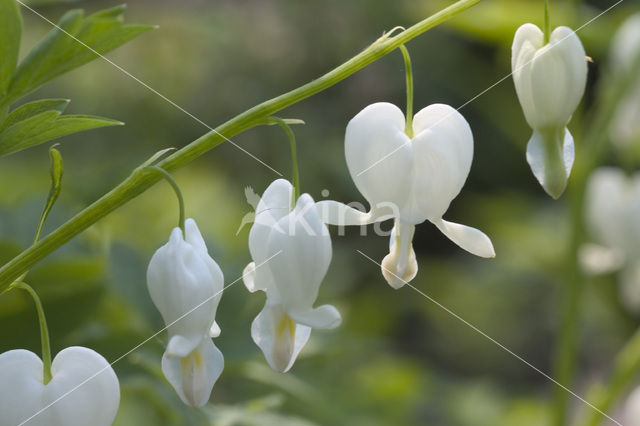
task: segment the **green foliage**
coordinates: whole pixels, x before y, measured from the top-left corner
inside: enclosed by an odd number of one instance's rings
[[[34,90],[51,79],[78,67],[119,46],[153,27],[141,25],[123,25],[123,12],[126,6],[120,6],[90,15],[85,18],[82,10],[73,10],[66,13],[57,25],[62,29],[55,28],[36,45],[18,67],[9,87],[7,96],[10,103]]]
[[[21,35],[22,23],[22,19],[15,0],[0,0],[0,97],[4,96],[16,66],[18,58]]]
[[[0,156],[6,155],[24,149],[67,135],[81,131],[107,126],[118,125],[123,123],[114,120],[86,115],[60,115],[69,101],[63,100],[49,99],[32,102],[19,107],[10,114],[0,128]]]
[[[59,27],[50,31],[16,67],[19,51],[22,21],[16,2],[12,0],[0,0],[0,157],[27,148],[70,134],[100,127],[123,124],[117,121],[94,116],[80,115],[61,116],[69,101],[62,99],[46,99],[28,103],[16,108],[6,117],[8,107],[18,100],[52,79],[74,69],[123,44],[153,27],[141,25],[124,25],[123,20],[124,5],[107,9],[85,17],[83,10],[72,10],[65,14],[59,22]]]

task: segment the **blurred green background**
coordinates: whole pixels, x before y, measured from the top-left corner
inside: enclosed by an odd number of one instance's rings
[[[122,400],[116,425],[340,425],[529,426],[549,424],[549,398],[554,384],[410,288],[394,291],[385,283],[378,268],[355,250],[381,260],[388,250],[388,239],[350,229],[345,236],[333,235],[333,261],[317,303],[334,303],[344,316],[343,326],[331,332],[315,331],[290,374],[273,373],[250,338],[250,323],[264,305],[264,295],[249,294],[240,281],[225,292],[217,315],[223,334],[214,341],[225,355],[225,369],[205,410],[186,408],[162,375],[159,364],[166,336],[151,341],[113,366],[121,380]],[[109,58],[208,124],[214,126],[260,102],[309,81],[345,61],[395,25],[410,26],[451,1],[294,0],[135,0],[128,3],[127,21],[160,26],[109,54]],[[475,159],[466,185],[444,218],[482,229],[492,238],[498,256],[494,260],[479,259],[459,249],[428,223],[417,227],[414,245],[421,270],[412,284],[542,370],[550,371],[556,332],[568,230],[567,198],[552,202],[537,184],[523,156],[530,131],[520,110],[511,79],[507,79],[462,109],[475,135]],[[145,268],[153,252],[166,241],[178,215],[174,196],[167,184],[160,183],[40,263],[29,275],[29,282],[41,295],[51,329],[53,353],[73,344],[94,348],[111,362],[164,326],[146,291]],[[64,97],[72,100],[67,111],[100,115],[125,121],[125,127],[100,129],[61,139],[65,173],[62,194],[44,230],[50,231],[125,178],[132,169],[159,149],[183,146],[208,130],[101,59],[47,84],[31,97]],[[517,27],[525,22],[542,23],[542,1],[488,0],[407,44],[415,66],[415,110],[436,102],[460,106],[509,73],[511,40]],[[402,55],[394,52],[336,86],[281,113],[281,117],[300,118],[308,124],[294,128],[298,139],[302,189],[318,200],[326,188],[332,200],[364,202],[349,176],[343,153],[343,133],[348,120],[369,103],[387,100],[405,108]],[[227,142],[174,174],[184,193],[188,216],[197,219],[212,254],[224,270],[227,284],[237,279],[250,259],[247,247],[248,226],[235,236],[242,216],[251,210],[244,197],[245,185],[260,193],[278,176]],[[7,261],[30,244],[48,189],[48,144],[0,159],[0,261]],[[637,326],[640,317],[623,310],[618,299],[615,274],[590,280],[580,323],[579,377],[574,390],[583,395],[608,373],[612,358]],[[40,353],[37,319],[31,299],[16,290],[0,297],[0,352],[21,347]],[[591,58],[589,88],[581,108],[589,109],[607,60],[607,46],[619,23],[640,5],[629,0],[579,32]],[[262,127],[238,136],[234,141],[287,176],[291,167],[287,141],[280,129]],[[552,1],[552,25],[580,26],[613,2],[605,0],[578,2]],[[70,7],[83,7],[89,12],[119,4],[115,1],[33,2],[44,15],[55,21]],[[50,29],[50,25],[24,9],[23,54]],[[579,133],[580,111],[570,127]],[[573,411],[589,409],[573,399]]]

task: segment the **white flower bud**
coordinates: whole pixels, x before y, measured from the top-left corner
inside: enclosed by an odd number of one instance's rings
[[[193,406],[202,406],[208,401],[214,384],[222,372],[224,365],[223,356],[210,339],[219,334],[219,329],[215,321],[216,310],[222,294],[224,279],[222,272],[215,261],[210,257],[203,239],[193,219],[186,219],[185,224],[185,237],[180,228],[173,229],[169,242],[155,252],[151,260],[147,272],[147,284],[152,300],[160,312],[168,328],[169,342],[162,361],[163,372],[184,402]]]

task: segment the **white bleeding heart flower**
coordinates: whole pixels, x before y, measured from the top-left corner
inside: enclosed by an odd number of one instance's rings
[[[630,90],[623,98],[617,107],[610,129],[611,140],[616,146],[623,148],[636,147],[640,146],[640,78],[636,78]],[[612,68],[617,72],[623,75],[632,71],[640,57],[640,13],[636,13],[626,20],[616,33],[611,48],[611,56]]]
[[[0,354],[0,426],[16,426],[22,424],[26,426],[107,426],[111,425],[117,413],[120,399],[120,391],[118,379],[110,365],[101,355],[90,349],[82,347],[69,347],[59,352],[52,362],[51,369],[52,379],[45,385],[43,381],[43,361],[35,354],[26,350],[13,350]]]
[[[194,406],[202,406],[209,400],[212,389],[224,367],[224,359],[222,354],[213,343],[211,337],[219,336],[220,330],[215,321],[216,310],[220,300],[224,284],[223,274],[216,262],[209,256],[207,248],[195,222],[191,219],[186,219],[184,237],[181,229],[176,227],[172,231],[169,242],[156,251],[151,260],[147,272],[147,286],[153,302],[160,312],[168,329],[169,341],[162,360],[162,370],[168,380],[185,403]]]
[[[640,388],[635,388],[630,394],[624,404],[623,411],[623,420],[625,426],[640,426]]]
[[[494,257],[495,253],[490,239],[479,230],[463,225],[446,221],[442,218],[452,201],[461,190],[468,175],[473,157],[473,136],[470,128],[463,116],[450,106],[441,104],[430,105],[416,114],[413,120],[413,139],[405,134],[405,116],[399,108],[389,103],[376,103],[366,107],[348,123],[345,139],[345,152],[348,168],[356,186],[370,204],[370,212],[364,213],[332,200],[319,201],[317,206],[325,222],[334,225],[360,225],[393,218],[395,222],[390,242],[390,253],[382,261],[382,272],[388,283],[394,288],[399,288],[415,277],[418,268],[412,243],[415,226],[427,220],[433,223],[450,239],[465,250],[482,257]]]
[[[527,160],[535,176],[548,194],[557,199],[564,191],[574,160],[574,140],[567,126],[584,93],[587,79],[587,65],[585,51],[578,36],[570,28],[562,26],[555,29],[550,36],[549,43],[545,44],[543,32],[534,24],[524,24],[516,32],[512,47],[512,73],[518,98],[526,119],[533,132],[527,146]]]
[[[599,245],[591,244],[583,247],[580,254],[582,263],[587,271],[595,274],[610,272],[621,268],[620,285],[620,301],[632,312],[640,313],[640,220],[640,172],[628,178],[623,171],[609,167],[604,167],[597,170],[591,175],[586,192],[586,221],[590,231]]]
[[[332,255],[331,240],[327,228],[320,218],[313,199],[307,194],[301,195],[292,209],[293,187],[289,182],[279,178],[266,189],[256,209],[255,221],[249,234],[249,248],[253,261],[244,269],[243,280],[250,292],[261,290],[266,292],[267,298],[264,308],[252,323],[252,339],[261,348],[270,366],[276,371],[285,372],[290,369],[303,346],[309,338],[312,328],[328,329],[337,327],[341,321],[340,313],[332,305],[324,305],[314,308],[320,286],[328,269]]]

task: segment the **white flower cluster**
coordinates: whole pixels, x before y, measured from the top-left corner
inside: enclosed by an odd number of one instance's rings
[[[331,329],[339,326],[343,318],[333,305],[315,306],[321,285],[332,261],[332,244],[327,225],[364,225],[392,219],[394,226],[389,243],[389,252],[380,263],[383,278],[397,290],[417,276],[418,264],[412,243],[416,226],[428,220],[457,245],[475,255],[488,258],[496,256],[490,238],[478,229],[443,220],[450,204],[463,188],[471,167],[474,150],[473,132],[464,117],[450,105],[436,104],[425,107],[414,116],[407,132],[405,115],[391,103],[375,103],[364,108],[347,124],[344,147],[347,166],[355,185],[371,207],[366,213],[334,200],[315,201],[308,193],[294,198],[295,189],[287,180],[279,179],[271,183],[260,198],[249,237],[251,260],[241,276],[249,292],[264,291],[266,298],[264,307],[251,324],[251,335],[270,367],[279,372],[288,372],[314,329]],[[210,255],[194,219],[186,219],[184,229],[174,228],[167,243],[156,251],[148,266],[147,283],[150,296],[166,324],[169,340],[161,362],[163,373],[184,403],[198,407],[207,403],[224,367],[224,357],[211,339],[221,334],[215,318],[224,287],[224,274]],[[541,29],[527,23],[517,30],[512,49],[512,71],[518,98],[533,133],[527,147],[527,159],[536,178],[550,195],[557,199],[565,189],[574,159],[574,140],[567,126],[583,95],[587,76],[586,54],[577,35],[567,27],[555,28],[547,43]],[[27,425],[110,425],[114,420],[119,402],[119,383],[112,368],[104,358],[88,348],[70,347],[57,354],[51,366],[52,379],[44,384],[42,360],[29,351],[13,350],[0,355],[0,426],[16,425],[27,420]],[[637,311],[640,307],[640,177],[626,178],[620,170],[604,169],[594,173],[588,192],[590,225],[602,246],[594,257],[602,264],[605,258],[624,270],[622,299]],[[638,97],[634,92],[628,96],[634,107],[623,107],[611,131],[620,144],[638,136]],[[617,39],[615,52],[640,46],[640,15],[626,23]]]

